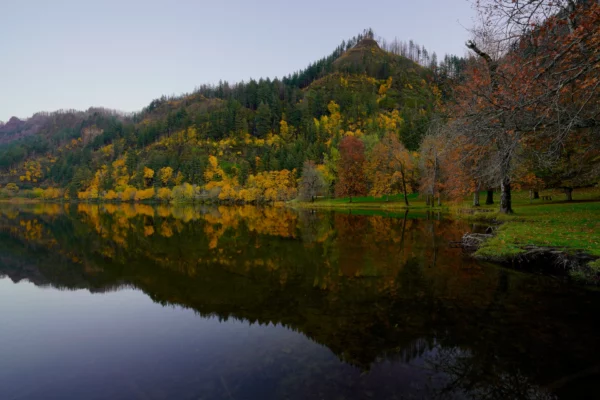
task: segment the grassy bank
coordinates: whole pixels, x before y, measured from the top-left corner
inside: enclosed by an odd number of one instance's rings
[[[480,213],[474,214],[472,218],[482,220],[494,220],[502,222],[495,237],[487,242],[478,252],[482,255],[495,256],[513,255],[523,251],[524,246],[554,247],[572,251],[580,250],[593,255],[600,256],[600,201],[576,201],[548,204],[540,204],[515,206],[515,215],[500,215],[494,212]]]
[[[514,207],[515,214],[511,215],[502,215],[495,212],[486,212],[476,213],[468,218],[481,221],[492,221],[501,223],[493,237],[484,243],[474,255],[480,258],[497,261],[511,261],[523,256],[533,248],[545,248],[563,253],[568,257],[578,254],[584,254],[599,258],[594,261],[586,262],[579,268],[572,269],[570,273],[573,278],[591,283],[598,283],[600,276],[600,201],[591,199],[569,202],[559,201],[529,204],[525,202],[518,202]]]

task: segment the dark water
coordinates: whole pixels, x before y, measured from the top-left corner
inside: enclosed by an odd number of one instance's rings
[[[87,206],[37,205],[16,207],[0,204],[0,399],[409,399],[438,398],[513,399],[598,398],[600,381],[600,293],[570,287],[557,279],[525,274],[477,263],[447,244],[470,228],[463,223],[424,214],[371,215],[299,212],[281,208],[173,208],[144,206]]]

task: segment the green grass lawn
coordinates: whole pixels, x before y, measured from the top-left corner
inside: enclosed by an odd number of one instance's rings
[[[575,251],[579,250],[600,257],[600,188],[579,189],[573,192],[574,201],[570,202],[565,201],[565,194],[557,190],[551,190],[540,192],[540,196],[552,196],[552,200],[530,200],[528,191],[515,191],[512,196],[514,215],[502,215],[497,212],[497,205],[481,207],[489,212],[476,213],[472,218],[482,220],[494,220],[502,222],[496,236],[490,240],[478,251],[479,256],[500,257],[515,255],[524,251],[522,247],[530,245],[563,249],[567,251]],[[499,195],[494,200],[499,202]]]
[[[495,237],[487,241],[479,251],[477,255],[499,258],[518,254],[523,251],[523,247],[530,245],[542,247],[552,247],[572,251],[580,250],[596,256],[600,256],[600,201],[588,201],[561,202],[534,204],[518,204],[514,206],[515,214],[508,216],[495,213],[479,213],[474,215],[474,219],[488,220],[495,219],[504,222],[499,228]]]
[[[473,216],[474,219],[489,220],[495,218],[502,222],[495,236],[485,241],[474,255],[488,260],[508,261],[525,252],[527,246],[547,247],[564,251],[571,254],[580,251],[596,257],[600,257],[600,201],[591,199],[568,202],[548,202],[540,204],[525,204],[517,202],[514,208],[515,214],[509,216],[496,213],[478,213]],[[577,267],[568,271],[573,279],[585,284],[600,284],[600,258],[583,266]]]

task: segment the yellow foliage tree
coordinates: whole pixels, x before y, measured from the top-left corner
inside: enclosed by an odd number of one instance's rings
[[[290,138],[290,132],[288,124],[285,120],[283,116],[280,122],[280,134],[281,138],[285,141],[288,141]]]
[[[30,182],[37,183],[43,176],[41,163],[37,161],[27,161],[24,165],[24,175],[20,176],[19,178],[21,182]]]
[[[183,174],[179,171],[176,176],[174,180],[175,185],[181,185],[183,182],[184,178]]]
[[[147,167],[144,167],[143,175],[146,186],[148,186],[152,185],[152,183],[154,176],[154,170],[151,169]]]
[[[121,194],[121,200],[125,202],[130,202],[134,200],[135,200],[137,189],[131,186],[127,186],[123,191]]]
[[[118,199],[118,194],[113,190],[108,190],[104,195],[104,200],[109,201],[113,201]]]
[[[208,160],[208,164],[206,169],[204,173],[204,177],[207,182],[220,180],[224,174],[223,170],[219,166],[217,157],[210,155]]]
[[[392,85],[392,77],[390,76],[386,81],[386,82],[382,84],[379,88],[378,93],[380,96],[384,96],[391,87]]]
[[[62,193],[60,189],[56,188],[47,188],[47,189],[43,191],[41,197],[46,200],[51,200],[58,199],[62,197]]]
[[[172,193],[170,189],[168,188],[160,188],[157,193],[157,197],[160,201],[165,202],[170,202],[172,199]]]
[[[129,182],[129,176],[127,168],[125,164],[125,158],[121,158],[116,160],[112,163],[113,171],[112,177],[115,183],[115,187],[116,191],[123,191],[127,186]]]
[[[219,200],[230,201],[236,201],[239,195],[238,191],[238,187],[237,180],[233,179],[225,178],[221,183],[221,190],[219,194]]]
[[[398,132],[404,122],[404,121],[400,114],[398,110],[393,110],[390,114],[390,112],[383,113],[379,113],[377,117],[377,123],[378,127],[388,133]]]
[[[173,169],[171,167],[167,166],[168,167],[161,168],[159,171],[159,178],[163,185],[163,186],[167,186],[172,177],[173,173]]]
[[[251,175],[248,180],[246,189],[240,197],[245,201],[267,202],[286,201],[295,198],[297,194],[297,183],[295,177],[296,171],[282,170],[278,171],[263,172],[255,175]]]

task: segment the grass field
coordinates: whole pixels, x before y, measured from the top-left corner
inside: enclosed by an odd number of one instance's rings
[[[483,220],[494,220],[502,223],[495,237],[487,242],[478,252],[481,256],[498,257],[514,255],[523,252],[523,247],[528,246],[550,247],[562,249],[566,251],[583,251],[592,255],[600,256],[600,188],[592,188],[574,192],[574,201],[567,202],[563,193],[556,191],[545,191],[539,196],[552,196],[552,200],[530,200],[528,191],[514,192],[513,199],[514,214],[510,215],[499,214],[494,207],[486,206],[482,208],[489,212],[476,213],[468,218]]]
[[[584,265],[568,270],[572,278],[585,284],[600,284],[600,201],[592,199],[569,202],[555,202],[536,204],[518,204],[514,206],[515,214],[508,216],[495,213],[478,213],[473,216],[474,219],[490,220],[495,219],[502,222],[494,237],[485,241],[474,255],[484,259],[499,261],[509,261],[526,252],[525,248],[536,247],[556,249],[568,254],[580,252],[599,258]]]

